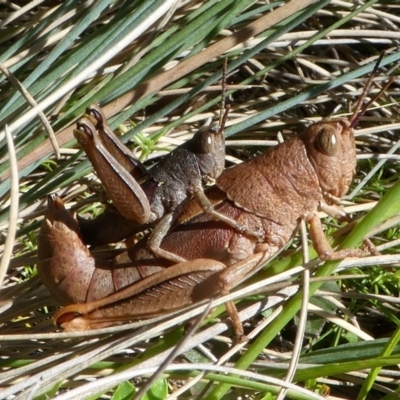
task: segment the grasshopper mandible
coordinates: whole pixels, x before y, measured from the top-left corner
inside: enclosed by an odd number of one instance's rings
[[[261,232],[264,239],[261,243],[254,237],[237,230],[230,225],[204,212],[196,201],[187,202],[169,233],[161,241],[161,248],[189,261],[177,263],[156,256],[149,250],[147,237],[113,259],[104,262],[93,257],[80,240],[78,225],[59,199],[49,198],[50,209],[41,231],[41,272],[46,285],[63,304],[69,304],[54,315],[55,324],[69,330],[81,330],[107,326],[129,320],[143,318],[171,311],[200,300],[228,293],[233,288],[262,267],[266,261],[284,246],[294,234],[301,220],[309,223],[312,242],[320,258],[326,260],[365,255],[365,251],[358,249],[345,249],[334,251],[325,237],[317,211],[322,210],[333,216],[340,215],[332,203],[346,194],[355,174],[356,153],[353,129],[359,119],[361,106],[372,80],[372,75],[353,114],[349,119],[326,119],[311,125],[303,133],[248,161],[226,170],[216,179],[216,184],[207,191],[207,197],[217,212],[255,232]],[[60,269],[50,274],[46,269],[66,262],[64,253],[68,248],[80,250],[69,255],[69,271]],[[230,304],[228,310],[239,336],[242,332],[234,307]],[[81,285],[79,290],[72,287],[78,281]]]

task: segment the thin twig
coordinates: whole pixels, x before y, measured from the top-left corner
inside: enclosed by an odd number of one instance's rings
[[[298,325],[296,332],[295,340],[293,348],[292,356],[290,360],[289,366],[284,379],[287,382],[291,382],[293,379],[298,366],[300,356],[306,327],[309,298],[310,270],[305,269],[302,275],[303,283],[303,288],[302,292],[303,296]],[[302,220],[300,226],[302,247],[303,263],[307,264],[309,261],[308,245],[307,236],[307,228],[304,220]],[[282,387],[276,400],[283,400],[287,393],[287,388]]]
[[[189,340],[194,334],[197,330],[202,322],[209,313],[211,308],[212,301],[210,301],[207,306],[204,310],[202,314],[198,317],[196,323],[192,325],[188,332],[174,348],[167,358],[162,362],[158,368],[151,377],[140,389],[135,395],[134,399],[141,399],[144,395],[158,378],[167,368],[179,354],[181,354],[182,350]]]
[[[8,231],[3,254],[1,258],[0,267],[0,287],[1,287],[6,274],[11,257],[16,233],[19,203],[19,189],[18,168],[15,150],[12,135],[6,124],[5,131],[10,162],[11,176],[11,186],[10,195],[11,199],[10,206],[9,218]]]
[[[37,107],[37,103],[35,100],[16,77],[13,75],[3,63],[0,63],[0,70],[6,75],[9,80],[17,89],[23,96],[32,107]],[[49,136],[50,141],[52,145],[57,158],[60,159],[60,152],[57,140],[54,132],[46,116],[42,110],[38,114],[39,117]]]

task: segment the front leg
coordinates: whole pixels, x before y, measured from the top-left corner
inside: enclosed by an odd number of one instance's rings
[[[340,221],[344,221],[348,223],[349,230],[351,230],[354,224],[354,220],[343,208],[336,204],[332,205],[328,205],[324,202],[322,202],[319,207],[319,210],[324,212],[328,215]],[[380,254],[370,239],[367,238],[363,240],[364,246],[368,249],[369,253],[375,256]]]
[[[349,249],[333,250],[326,237],[322,227],[321,221],[317,214],[312,214],[305,219],[307,221],[310,227],[310,236],[314,247],[320,259],[325,260],[339,260],[343,259],[347,257],[362,257],[368,255],[366,251],[359,249]]]

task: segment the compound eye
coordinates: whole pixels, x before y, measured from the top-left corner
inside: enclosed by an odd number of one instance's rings
[[[335,132],[335,129],[329,126],[321,128],[317,136],[315,141],[316,147],[319,151],[325,155],[329,156],[333,156],[337,154],[339,150],[339,144],[338,139]]]
[[[194,148],[196,153],[210,153],[213,151],[214,147],[214,137],[215,135],[209,127],[205,128],[203,128],[194,134],[193,139]]]

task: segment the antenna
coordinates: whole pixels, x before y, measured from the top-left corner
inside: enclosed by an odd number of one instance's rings
[[[386,52],[382,52],[377,60],[377,61],[371,74],[357,103],[352,116],[349,121],[350,123],[350,127],[353,128],[356,126],[361,116],[367,111],[371,104],[379,98],[382,94],[391,84],[394,80],[394,77],[390,78],[388,82],[384,86],[375,96],[371,98],[365,106],[362,105],[371,87],[373,80],[376,75],[377,71],[385,53]]]

